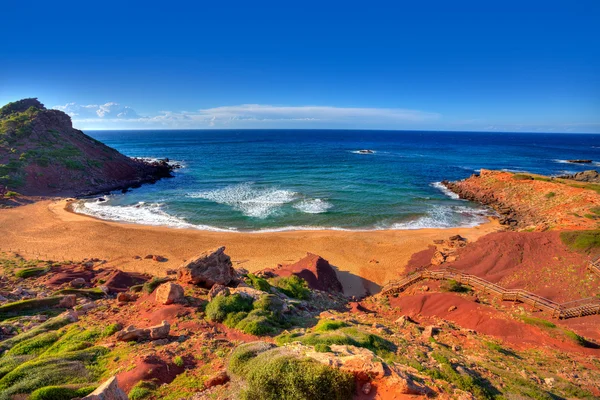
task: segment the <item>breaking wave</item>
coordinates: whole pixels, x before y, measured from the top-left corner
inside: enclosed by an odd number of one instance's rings
[[[296,209],[309,214],[317,214],[326,212],[334,206],[330,203],[321,199],[306,199],[297,203],[292,206]]]
[[[455,193],[449,189],[440,182],[435,182],[431,184],[431,186],[439,190],[449,197],[456,200],[460,199],[459,195]]]
[[[399,230],[403,230],[433,228],[474,227],[480,225],[486,222],[488,217],[493,215],[489,210],[483,209],[477,209],[460,206],[434,206],[428,211],[426,215],[422,216],[410,221],[392,224],[388,229]]]

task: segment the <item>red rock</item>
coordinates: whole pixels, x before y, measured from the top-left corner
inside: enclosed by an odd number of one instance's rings
[[[217,249],[205,252],[180,266],[178,273],[178,280],[183,283],[188,283],[198,285],[209,288],[216,284],[227,285],[234,279],[236,275],[229,256],[224,253],[225,247],[221,247]]]
[[[155,291],[156,295],[155,296],[156,302],[165,305],[181,302],[184,298],[184,289],[180,285],[170,282],[162,284]]]
[[[158,262],[164,262],[168,260],[164,257],[159,255],[153,255],[152,258],[153,261]]]
[[[123,303],[128,302],[132,302],[136,300],[137,296],[134,295],[129,293],[124,292],[120,292],[117,296],[117,301]]]
[[[59,307],[64,308],[72,308],[77,304],[77,300],[76,295],[67,295],[63,297],[59,303]]]
[[[212,376],[207,380],[205,381],[204,385],[207,389],[215,386],[219,386],[224,384],[228,382],[230,379],[226,371],[221,371],[216,374]]]
[[[276,275],[285,276],[296,275],[306,280],[310,288],[330,292],[343,292],[343,287],[338,279],[335,271],[328,261],[317,255],[307,252],[307,256],[296,263],[289,265],[281,265],[273,271]]]

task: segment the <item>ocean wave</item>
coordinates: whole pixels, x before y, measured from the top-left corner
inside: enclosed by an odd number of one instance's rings
[[[425,215],[411,221],[392,224],[388,229],[397,230],[408,230],[432,228],[474,227],[482,224],[486,222],[488,217],[494,214],[485,209],[477,209],[461,206],[434,206]]]
[[[460,199],[459,195],[455,193],[446,187],[440,182],[435,182],[431,184],[431,186],[439,190],[449,197],[456,200]]]
[[[228,205],[237,210],[242,212],[246,216],[263,219],[275,214],[283,205],[294,201],[297,197],[297,193],[292,191],[275,188],[258,188],[254,183],[244,183],[215,190],[188,194],[187,197],[204,199],[218,203]]]
[[[93,201],[81,201],[74,203],[72,211],[105,220],[140,224],[154,226],[164,226],[176,228],[189,228],[202,230],[226,232],[230,230],[204,225],[197,225],[189,223],[182,219],[167,213],[162,209],[163,205],[159,203],[150,203],[140,202],[134,205],[118,206],[109,205],[107,201],[99,201],[98,199]]]
[[[330,203],[321,199],[305,199],[293,205],[293,207],[305,213],[313,214],[317,214],[326,212],[334,206]]]

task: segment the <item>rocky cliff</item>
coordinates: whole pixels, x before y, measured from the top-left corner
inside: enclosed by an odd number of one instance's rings
[[[461,198],[481,203],[490,206],[500,214],[500,222],[513,228],[536,230],[540,231],[550,229],[596,229],[600,221],[600,198],[598,185],[581,183],[576,181],[552,178],[530,174],[516,174],[500,171],[481,170],[480,175],[473,175],[465,180],[454,182],[442,182],[446,187],[458,194]]]
[[[4,105],[0,110],[0,192],[13,191],[26,195],[41,196],[66,196],[85,195],[138,186],[144,183],[153,182],[161,178],[171,176],[172,167],[165,161],[149,162],[130,158],[73,128],[71,118],[62,111],[46,109],[37,99],[25,99]]]

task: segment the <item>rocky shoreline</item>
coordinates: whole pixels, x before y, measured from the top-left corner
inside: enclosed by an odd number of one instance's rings
[[[500,215],[499,222],[511,229],[525,229],[539,231],[554,229],[596,229],[600,202],[600,197],[596,192],[597,188],[593,186],[587,186],[579,181],[567,180],[528,174],[517,174],[501,171],[492,171],[482,169],[480,173],[463,180],[454,182],[442,181],[443,185],[463,199],[476,202],[490,207]],[[597,174],[586,174],[587,178]]]

